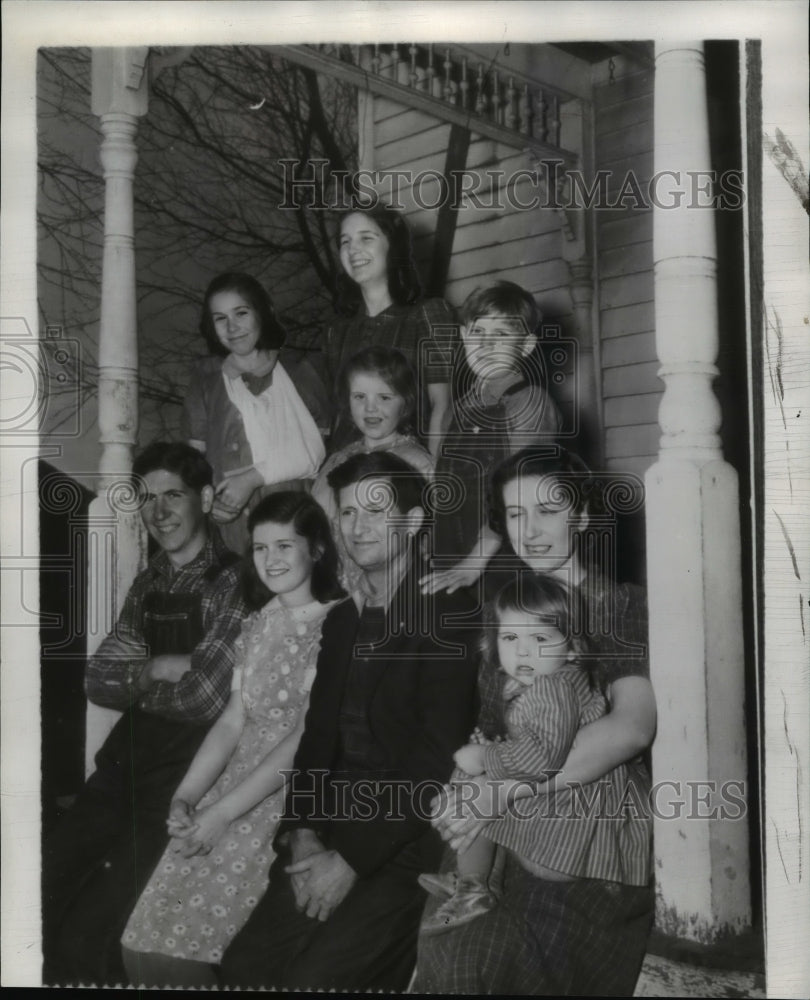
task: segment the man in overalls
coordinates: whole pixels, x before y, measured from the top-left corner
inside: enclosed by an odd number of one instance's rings
[[[49,985],[124,983],[119,944],[124,924],[166,843],[166,822],[171,797],[213,721],[219,716],[229,697],[234,658],[234,643],[247,610],[242,600],[235,555],[226,549],[208,516],[213,502],[212,470],[203,455],[183,443],[155,443],[143,451],[133,464],[133,477],[141,495],[143,524],[159,549],[133,583],[113,632],[106,637],[86,667],[85,690],[91,702],[123,712],[95,759],[96,768],[75,803],[43,846],[43,982]]]

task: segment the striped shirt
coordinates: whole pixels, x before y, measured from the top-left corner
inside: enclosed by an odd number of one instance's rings
[[[578,729],[606,713],[605,697],[591,689],[586,673],[578,665],[562,667],[553,673],[539,676],[534,683],[509,701],[506,707],[505,717],[508,739],[503,742],[490,744],[485,749],[485,771],[492,778],[527,779],[547,776],[550,772],[555,773],[562,767],[573,743]]]
[[[235,641],[248,610],[241,596],[238,565],[221,568],[233,559],[233,554],[226,549],[217,531],[213,528],[206,543],[198,555],[185,566],[173,568],[165,552],[159,552],[136,578],[126,598],[115,629],[103,641],[85,669],[85,689],[89,700],[101,706],[123,711],[135,702],[146,712],[169,719],[201,723],[213,721],[220,715],[230,695],[231,679],[235,657]],[[145,605],[149,594],[180,595],[200,595],[202,637],[191,653],[191,668],[178,682],[157,681],[137,699],[137,680],[150,655],[144,629]]]

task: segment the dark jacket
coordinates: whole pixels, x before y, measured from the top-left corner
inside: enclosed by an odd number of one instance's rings
[[[315,830],[327,846],[336,850],[360,876],[370,875],[430,830],[426,817],[431,800],[452,771],[452,753],[466,742],[474,724],[476,709],[475,613],[471,600],[461,593],[418,596],[417,573],[413,570],[404,580],[387,613],[388,639],[379,647],[380,667],[368,708],[368,724],[386,760],[381,771],[386,777],[372,792],[367,784],[363,792],[363,815],[343,817],[346,799],[337,795],[329,779],[339,752],[339,714],[349,674],[359,617],[354,601],[346,600],[331,610],[323,625],[321,650],[303,735],[297,752],[283,819],[278,830],[277,842],[293,829],[303,827]],[[357,784],[347,772],[340,773],[354,788]],[[402,623],[397,609],[407,609]]]
[[[255,463],[247,438],[241,414],[231,402],[223,381],[222,371],[223,357],[207,356],[198,360],[194,366],[184,403],[181,433],[182,439],[203,441],[206,445],[205,455],[214,470],[215,482],[219,482],[224,474],[247,470]],[[331,414],[327,392],[319,376],[307,359],[286,348],[282,348],[278,358],[322,433],[330,426]],[[257,387],[263,389],[272,382],[272,375],[268,375]]]

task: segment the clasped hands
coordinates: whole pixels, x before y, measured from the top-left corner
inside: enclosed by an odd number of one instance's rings
[[[356,873],[337,851],[326,849],[313,830],[299,829],[290,834],[291,863],[284,868],[290,876],[297,908],[311,918],[326,921],[351,890],[357,878]]]
[[[197,854],[208,854],[225,833],[231,819],[218,807],[219,802],[198,811],[183,799],[174,799],[171,804],[167,825],[168,834],[178,842],[172,849],[186,859]]]
[[[261,475],[254,467],[241,473],[226,477],[216,486],[212,511],[212,518],[219,523],[229,523],[236,519],[247,504],[256,488],[263,485],[263,480]]]

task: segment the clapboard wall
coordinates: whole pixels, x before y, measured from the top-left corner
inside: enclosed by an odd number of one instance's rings
[[[567,268],[560,256],[559,221],[554,212],[537,209],[522,209],[510,204],[503,190],[491,192],[491,184],[502,189],[507,178],[530,165],[525,152],[473,135],[467,156],[466,171],[480,175],[482,186],[478,194],[481,204],[467,200],[459,209],[445,298],[458,306],[475,286],[501,278],[517,282],[533,293],[544,310],[558,317],[570,316],[571,307]],[[411,110],[398,103],[379,97],[374,99],[373,130],[373,169],[383,172],[407,169],[413,179],[424,171],[443,173],[451,126],[421,111]],[[399,187],[403,208],[414,236],[416,255],[425,270],[431,260],[438,208],[419,206],[407,181],[402,181]],[[422,205],[431,206],[441,197],[438,182],[431,180],[419,184]],[[517,200],[529,201],[536,190],[529,181],[517,185]],[[487,171],[500,172],[501,180],[488,178]]]
[[[527,152],[472,134],[464,170],[481,178],[476,200],[460,200],[444,298],[458,307],[475,287],[500,279],[517,282],[534,296],[543,314],[547,336],[573,337],[569,270],[561,255],[560,219],[554,211],[540,208],[528,209],[517,207],[543,195],[528,177],[515,185],[516,195],[510,199],[504,191],[510,177],[531,168]],[[361,164],[384,174],[399,170],[408,171],[412,180],[424,172],[444,173],[451,126],[425,113],[381,97],[367,98],[373,101],[370,129],[361,139]],[[425,284],[429,282],[441,193],[439,182],[433,178],[420,183],[417,198],[406,179],[399,184],[399,200],[414,238],[415,255]],[[553,390],[568,429],[576,429],[573,361],[555,369],[563,381],[554,383]],[[386,201],[391,185],[382,183],[380,193]]]
[[[600,380],[604,420],[602,450],[606,467],[643,474],[656,458],[660,431],[656,418],[662,390],[655,351],[652,240],[652,209],[637,207],[629,198],[626,207],[595,210],[596,335],[600,342]],[[457,306],[475,286],[500,278],[516,281],[534,295],[547,320],[560,325],[563,337],[573,332],[569,269],[561,255],[560,217],[550,209],[518,209],[502,194],[491,208],[468,202],[459,209],[445,297]],[[653,76],[641,71],[594,88],[594,168],[608,171],[607,204],[613,204],[631,170],[645,196],[653,168]],[[381,97],[374,97],[364,165],[381,172],[409,171],[412,179],[424,172],[443,172],[451,126],[427,114]],[[484,184],[478,196],[486,203],[493,200],[486,171],[500,171],[502,185],[507,177],[530,166],[525,152],[473,135],[465,169],[479,174]],[[416,255],[424,277],[428,277],[438,210],[417,205],[408,180],[399,182],[399,197],[414,236]],[[420,185],[421,201],[430,205],[439,200],[438,181],[429,180]],[[518,186],[519,198],[526,202],[537,189]]]
[[[595,213],[596,229],[600,348],[604,422],[604,454],[607,467],[643,474],[656,458],[660,430],[656,421],[663,384],[657,376],[658,364],[655,351],[652,209],[637,207],[631,197],[625,201],[626,208],[600,210]],[[653,171],[653,76],[650,71],[623,77],[594,89],[595,169],[608,171],[608,204],[614,204],[631,170],[645,198]]]

